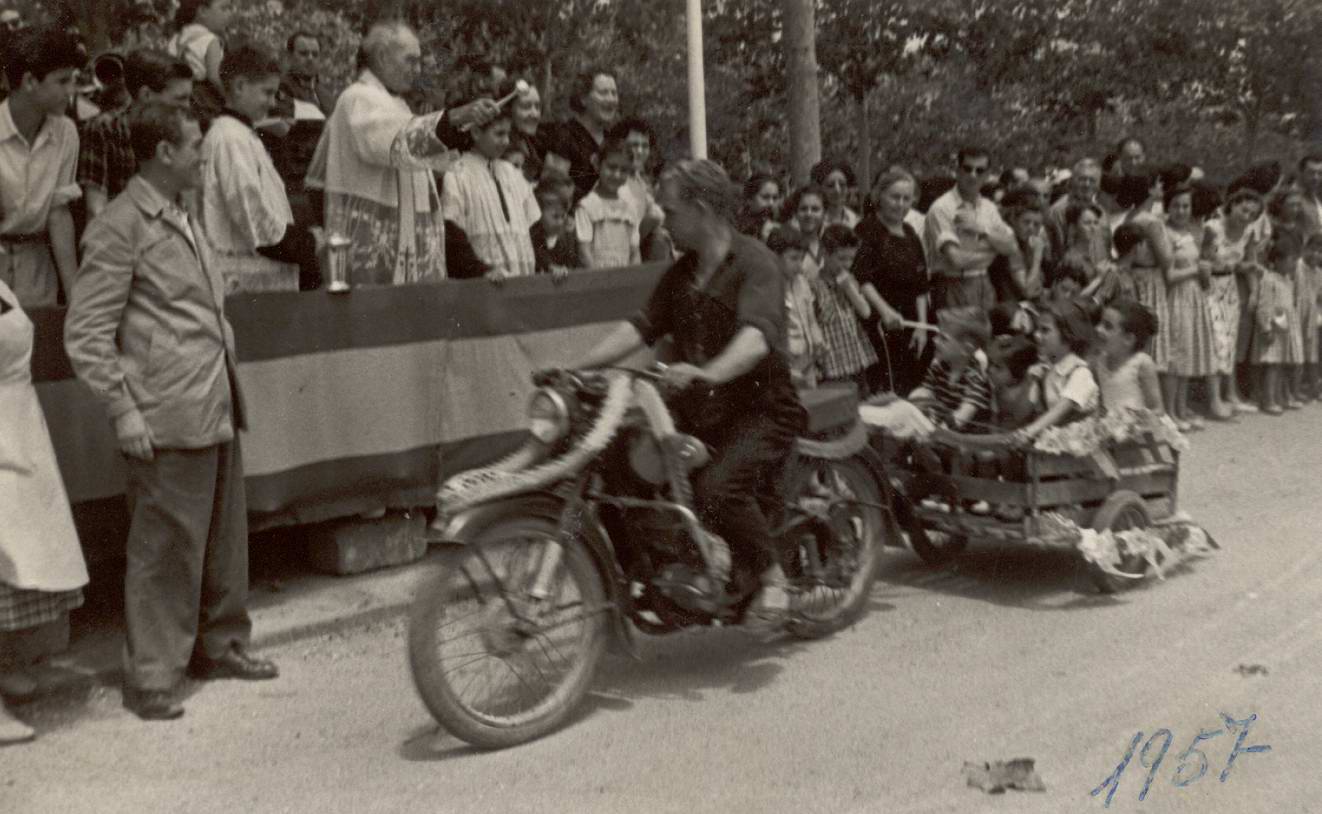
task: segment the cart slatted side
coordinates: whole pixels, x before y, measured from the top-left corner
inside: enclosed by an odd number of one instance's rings
[[[943,508],[921,508],[917,511],[924,523],[937,530],[964,537],[1019,542],[1050,547],[1073,542],[1044,536],[1039,518],[1045,512],[1066,516],[1082,527],[1090,524],[1092,515],[1110,494],[1122,488],[1141,495],[1153,520],[1171,516],[1176,510],[1178,479],[1178,456],[1172,448],[1150,436],[1113,444],[1090,456],[1053,455],[1034,451],[1024,452],[1027,476],[1024,482],[968,475],[978,470],[977,451],[991,447],[984,441],[964,444],[947,436],[940,442],[949,449],[944,468],[963,504]],[[1024,517],[1018,521],[968,513],[967,505],[979,501],[1001,507],[1018,507],[1024,510]]]
[[[1122,475],[1117,481],[1105,480],[1075,480],[1040,483],[1037,489],[1037,507],[1043,509],[1064,505],[1102,501],[1118,488],[1130,489],[1142,496],[1170,494],[1176,486],[1175,472],[1168,471],[1139,475]]]

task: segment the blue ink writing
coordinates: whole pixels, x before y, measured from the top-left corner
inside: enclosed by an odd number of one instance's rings
[[[1140,802],[1145,799],[1155,778],[1160,766],[1172,743],[1174,736],[1171,730],[1162,728],[1153,734],[1144,746],[1140,756],[1140,765],[1148,768],[1149,772],[1138,798]],[[1148,751],[1159,736],[1164,736],[1164,741],[1155,760],[1150,763],[1147,762]]]
[[[1203,778],[1210,768],[1211,761],[1200,745],[1221,735],[1238,733],[1219,778],[1220,783],[1226,783],[1238,758],[1247,754],[1269,753],[1273,747],[1263,744],[1245,745],[1251,725],[1258,719],[1255,712],[1243,721],[1221,712],[1224,727],[1200,730],[1186,749],[1177,756],[1178,763],[1170,781],[1176,788],[1184,788]],[[1091,791],[1090,796],[1099,797],[1105,792],[1103,807],[1109,809],[1125,771],[1133,759],[1135,752],[1139,751],[1139,765],[1148,772],[1137,798],[1141,802],[1145,800],[1174,741],[1174,733],[1169,729],[1161,728],[1152,733],[1144,743],[1144,731],[1137,732],[1114,770],[1104,781]]]

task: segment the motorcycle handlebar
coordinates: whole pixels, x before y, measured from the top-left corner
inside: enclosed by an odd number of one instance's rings
[[[554,386],[561,383],[578,388],[583,388],[590,382],[600,377],[600,370],[615,370],[627,373],[637,378],[642,378],[657,382],[662,382],[667,365],[658,362],[653,364],[650,369],[642,369],[625,366],[605,366],[601,368],[580,370],[553,368],[534,371],[531,380],[536,387]]]

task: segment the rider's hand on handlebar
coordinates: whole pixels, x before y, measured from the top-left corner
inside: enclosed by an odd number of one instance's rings
[[[665,368],[661,378],[663,385],[676,391],[687,389],[694,381],[707,381],[707,374],[701,368],[687,363],[678,363]]]

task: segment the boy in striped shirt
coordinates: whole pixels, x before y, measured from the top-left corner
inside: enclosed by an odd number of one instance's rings
[[[937,315],[939,331],[935,341],[935,355],[922,385],[910,394],[909,400],[925,409],[934,422],[949,429],[969,433],[985,432],[992,420],[992,389],[987,373],[988,360],[984,350],[990,339],[990,327],[985,313],[974,307],[941,310]]]

